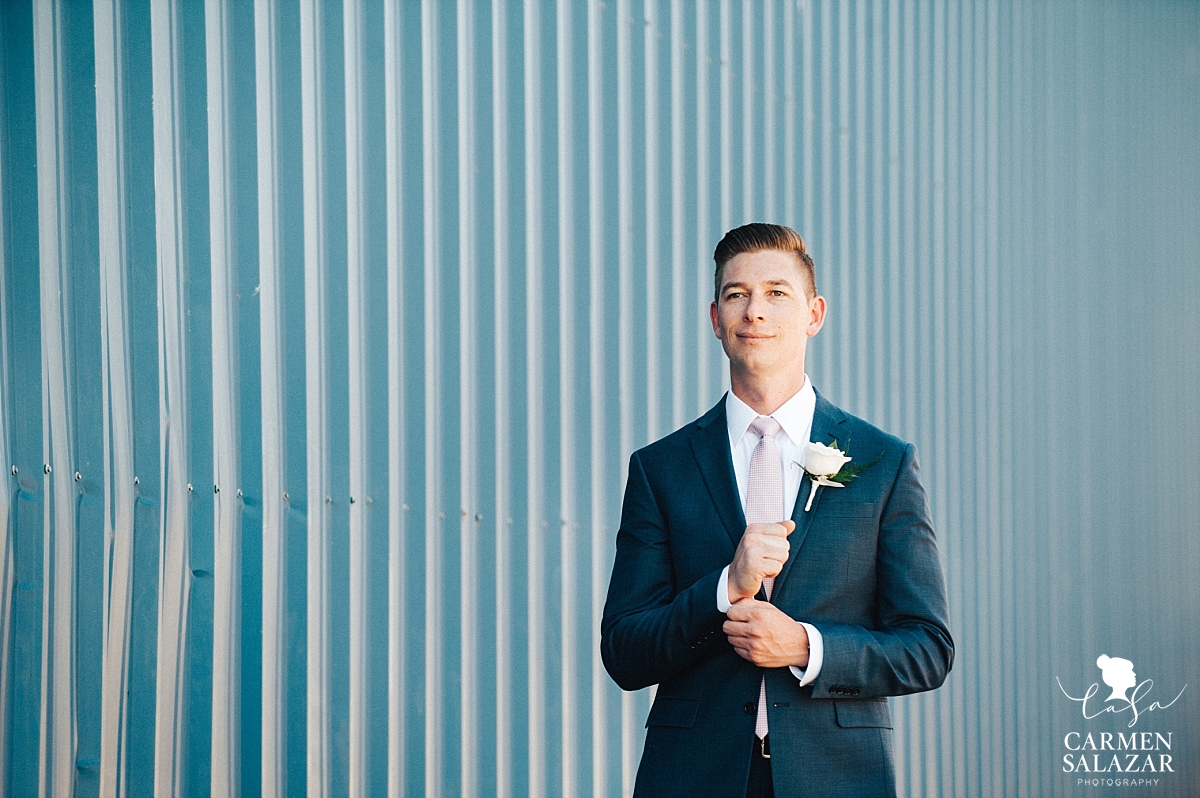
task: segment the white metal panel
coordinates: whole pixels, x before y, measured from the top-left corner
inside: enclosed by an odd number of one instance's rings
[[[214,495],[214,590],[212,720],[212,794],[218,796],[233,796],[241,793],[241,729],[242,529],[241,446],[238,311],[238,260],[232,113],[233,109],[229,7],[225,0],[212,0],[205,5],[208,128],[209,220],[210,224],[213,391],[212,420]]]
[[[72,509],[74,488],[71,477],[74,461],[71,408],[70,263],[67,156],[65,108],[64,39],[62,8],[56,1],[44,0],[34,6],[36,119],[39,171],[38,190],[40,303],[42,340],[43,492],[47,498],[43,532],[43,599],[38,793],[46,797],[72,790],[75,750],[73,633],[75,621],[75,515]]]

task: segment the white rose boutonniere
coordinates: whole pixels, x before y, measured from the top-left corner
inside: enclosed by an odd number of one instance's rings
[[[804,461],[802,468],[812,479],[812,487],[804,511],[809,512],[819,486],[841,488],[858,476],[861,472],[878,462],[883,453],[873,461],[864,465],[851,465],[852,458],[844,451],[838,449],[836,439],[831,446],[815,442],[809,442],[804,451]]]

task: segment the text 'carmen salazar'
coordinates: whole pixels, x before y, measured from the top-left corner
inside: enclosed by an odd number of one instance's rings
[[[1069,773],[1087,773],[1174,772],[1171,754],[1163,752],[1171,749],[1172,733],[1133,732],[1129,734],[1104,732],[1097,734],[1072,731],[1065,735],[1064,744],[1069,753],[1063,754],[1063,771]]]

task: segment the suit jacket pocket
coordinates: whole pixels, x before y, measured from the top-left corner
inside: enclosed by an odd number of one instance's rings
[[[876,698],[857,700],[834,700],[836,720],[839,726],[844,728],[867,727],[892,728],[889,709],[886,698]]]
[[[657,696],[647,719],[646,726],[664,726],[690,728],[694,725],[700,703],[699,699],[676,698]]]
[[[867,503],[844,501],[832,501],[822,505],[819,509],[822,516],[829,518],[872,518],[876,517],[877,506],[873,503]]]

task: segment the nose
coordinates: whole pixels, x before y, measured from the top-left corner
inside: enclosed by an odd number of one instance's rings
[[[765,306],[766,300],[764,296],[756,292],[752,292],[745,307],[745,314],[746,320],[765,319]]]

